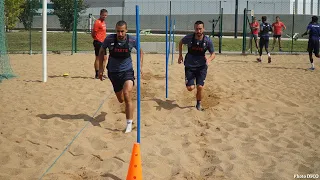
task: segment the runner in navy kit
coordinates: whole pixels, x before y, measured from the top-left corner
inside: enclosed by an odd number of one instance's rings
[[[308,49],[307,49],[309,53],[309,61],[310,59],[311,66],[310,70],[314,70],[315,69],[313,61],[312,52],[313,52],[315,56],[319,58],[319,44],[320,30],[320,26],[318,23],[318,17],[313,15],[312,20],[307,27],[307,31],[303,34],[301,35],[303,36],[309,34]]]
[[[204,30],[204,23],[201,21],[195,21],[194,27],[195,33],[187,35],[183,38],[181,40],[179,44],[179,55],[178,62],[179,64],[183,62],[182,49],[183,44],[187,44],[188,48],[188,53],[186,54],[184,63],[185,67],[185,81],[188,91],[192,91],[195,87],[194,79],[196,80],[197,90],[196,98],[197,102],[196,107],[199,110],[203,110],[201,106],[202,93],[207,73],[208,64],[215,58],[214,47],[211,39],[203,34]],[[204,53],[208,50],[210,52],[211,56],[207,58]]]
[[[260,32],[259,49],[259,58],[257,58],[257,61],[260,62],[262,61],[262,50],[264,46],[267,53],[268,57],[268,63],[271,63],[271,56],[268,49],[269,43],[269,37],[272,31],[272,27],[267,21],[266,23],[267,18],[266,16],[262,16],[262,23],[260,25]]]
[[[136,48],[136,40],[133,36],[126,34],[127,30],[127,23],[124,21],[118,21],[116,25],[116,34],[111,34],[107,36],[102,45],[99,52],[99,78],[102,82],[103,78],[103,71],[104,69],[102,65],[104,56],[107,48],[109,49],[109,57],[107,66],[108,76],[113,86],[113,88],[119,102],[121,103],[125,102],[125,109],[127,122],[126,133],[131,132],[132,130],[133,112],[132,91],[134,84],[134,72],[132,63],[131,52],[132,48]],[[143,61],[143,53],[140,48],[141,58],[141,68]]]

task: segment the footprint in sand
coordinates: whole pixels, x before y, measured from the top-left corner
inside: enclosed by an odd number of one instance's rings
[[[310,164],[312,167],[316,167],[314,166],[318,167],[319,171],[320,169],[319,170],[320,166],[319,165],[320,161],[320,157],[316,156],[316,154],[312,156],[311,156],[307,158],[306,159],[306,163],[307,161],[309,165]]]
[[[260,152],[258,153],[249,152],[251,153],[247,153],[246,159],[249,161],[251,161],[257,164],[257,166],[259,166],[264,167],[266,164],[265,159],[261,154]]]
[[[211,166],[207,167],[201,168],[200,172],[200,176],[203,177],[207,177],[205,178],[212,177],[213,177],[216,171],[216,170],[221,169],[222,171],[222,168],[220,167],[214,166]]]
[[[282,147],[290,148],[291,149],[298,148],[299,146],[298,144],[291,140],[286,137],[280,137],[279,139],[278,137],[278,142],[282,144]]]
[[[186,137],[182,144],[182,147],[185,148],[189,147],[191,143]]]
[[[71,146],[70,150],[68,151],[71,155],[75,156],[79,156],[84,155],[84,148],[82,146],[76,145],[78,146]]]
[[[109,107],[112,113],[109,114],[115,113],[113,114],[120,114],[125,113],[125,103],[121,103],[121,105],[116,98],[111,98],[113,99],[109,100],[108,105],[108,109]]]
[[[281,99],[280,101],[286,105],[290,107],[298,107],[300,106],[290,101],[285,99]]]
[[[226,173],[232,171],[234,167],[234,164],[226,162],[224,163],[222,163],[221,166],[225,173],[226,171]]]
[[[16,176],[22,173],[22,169],[14,168],[5,168],[8,170],[2,170],[5,172],[9,175],[10,175],[12,179],[12,177],[16,177]]]
[[[235,149],[233,147],[225,144],[220,144],[216,146],[222,151],[229,151]]]
[[[100,137],[92,137],[88,139],[91,144],[92,148],[96,150],[102,150],[108,148],[107,144],[106,142],[101,140],[101,139],[98,138]]]
[[[124,163],[122,159],[120,159],[120,160],[116,158],[112,158],[112,159],[107,160],[107,163],[113,164],[113,167],[116,169],[121,169],[124,165]]]
[[[44,158],[42,157],[38,157],[34,159],[33,158],[34,164],[37,166],[39,166],[44,162]]]
[[[266,148],[268,149],[272,152],[279,152],[281,149],[282,148],[273,144],[271,144]]]
[[[222,143],[222,139],[211,139],[211,143],[214,144],[218,144]]]
[[[162,75],[154,75],[154,78],[158,80],[164,80],[166,77]]]
[[[275,123],[265,123],[265,127],[269,129],[269,128],[273,128],[277,126],[276,125]]]
[[[247,123],[243,122],[240,122],[238,121],[234,124],[241,128],[248,128],[249,127]]]
[[[308,174],[317,173],[315,172],[314,171],[312,168],[305,166],[307,165],[301,164],[300,164],[298,168],[299,173],[304,174]]]
[[[261,124],[262,124],[268,121],[267,119],[256,116],[252,116],[252,118],[254,121],[255,122]]]
[[[145,73],[144,72],[142,78],[141,76],[142,80],[151,80],[153,75],[152,73],[148,72]]]
[[[174,151],[172,149],[168,148],[163,148],[163,150],[162,148],[160,153],[162,156],[166,156],[172,153]]]
[[[5,156],[3,152],[0,157],[0,164],[3,166],[7,164],[8,164],[11,159],[9,155],[7,155]]]
[[[271,133],[270,137],[275,138],[279,137],[279,134],[284,132],[284,130],[279,131],[281,130],[271,129],[268,131]]]
[[[72,124],[68,122],[60,120],[54,120],[54,124],[55,126],[59,126],[62,128],[60,129],[65,129],[70,127]]]
[[[209,124],[201,121],[199,120],[193,120],[192,123],[197,126],[202,127],[204,127],[205,125],[206,129],[209,129]]]
[[[274,160],[270,160],[272,161],[268,163],[267,161],[264,163],[265,165],[264,169],[262,170],[263,172],[272,173],[276,170],[276,166],[277,164]]]
[[[237,158],[237,155],[231,151],[228,155],[229,159],[229,160],[233,160]]]
[[[224,123],[223,128],[230,132],[231,131],[233,131],[235,129],[232,124],[225,124]]]
[[[268,139],[264,136],[259,135],[258,139],[259,138],[261,140],[266,142],[270,140]]]
[[[311,148],[312,148],[311,143],[307,142],[309,141],[304,141],[303,146],[305,146]],[[319,162],[320,162],[320,161],[319,160]]]
[[[216,155],[216,151],[209,149],[203,149],[201,150],[202,156],[205,160],[206,159],[207,162],[209,162],[214,165],[219,164],[222,162]]]

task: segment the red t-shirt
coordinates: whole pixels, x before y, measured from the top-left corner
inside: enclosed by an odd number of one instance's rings
[[[106,37],[106,26],[105,21],[101,21],[100,19],[97,19],[94,24],[93,30],[94,32],[94,40],[101,41],[99,42],[104,42],[104,41]]]
[[[272,24],[272,27],[274,27],[274,35],[281,35],[282,33],[282,28],[284,27],[284,23],[280,22],[276,22]]]
[[[259,27],[259,23],[258,22],[254,22],[252,23],[251,24],[251,28],[255,28],[253,27],[258,28]],[[252,29],[252,32],[254,35],[258,35],[259,31],[259,29]]]

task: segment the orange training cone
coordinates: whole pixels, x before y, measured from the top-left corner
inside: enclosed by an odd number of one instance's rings
[[[126,180],[142,180],[142,170],[141,159],[140,148],[139,143],[134,143],[133,149],[132,153],[129,167],[128,171],[127,178]]]

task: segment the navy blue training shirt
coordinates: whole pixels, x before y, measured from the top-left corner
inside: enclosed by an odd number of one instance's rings
[[[307,27],[308,32],[309,30],[309,39],[319,39],[320,35],[320,26],[317,22],[317,24],[311,24],[311,22]]]
[[[270,31],[272,31],[272,27],[269,23],[265,22],[263,23],[261,23],[260,26],[260,37],[267,37],[271,36],[269,34]]]
[[[185,57],[185,59],[184,63],[185,67],[200,67],[204,65],[206,65],[206,60],[204,56],[201,56],[193,55],[189,53],[187,53]],[[211,53],[215,52],[214,51],[214,46],[212,41],[208,36],[204,36],[203,40],[204,41],[195,39],[196,44],[197,43],[201,43],[202,41],[203,45],[204,51],[208,51],[207,50]],[[192,46],[192,39],[194,34],[189,34],[182,38],[182,42],[183,44],[187,44],[188,48]]]
[[[133,69],[132,60],[131,56],[129,57],[124,59],[120,58],[116,58],[112,57],[109,55],[107,68],[109,72],[121,72]],[[104,48],[108,48],[109,50],[114,48],[114,42],[116,35],[117,34],[109,34],[105,39],[102,46]],[[133,47],[134,48],[136,49],[136,39],[134,36],[130,35],[126,36],[129,38],[129,44],[128,42],[130,53]],[[124,46],[126,42],[126,38],[125,40],[117,40],[119,45],[122,46]]]

